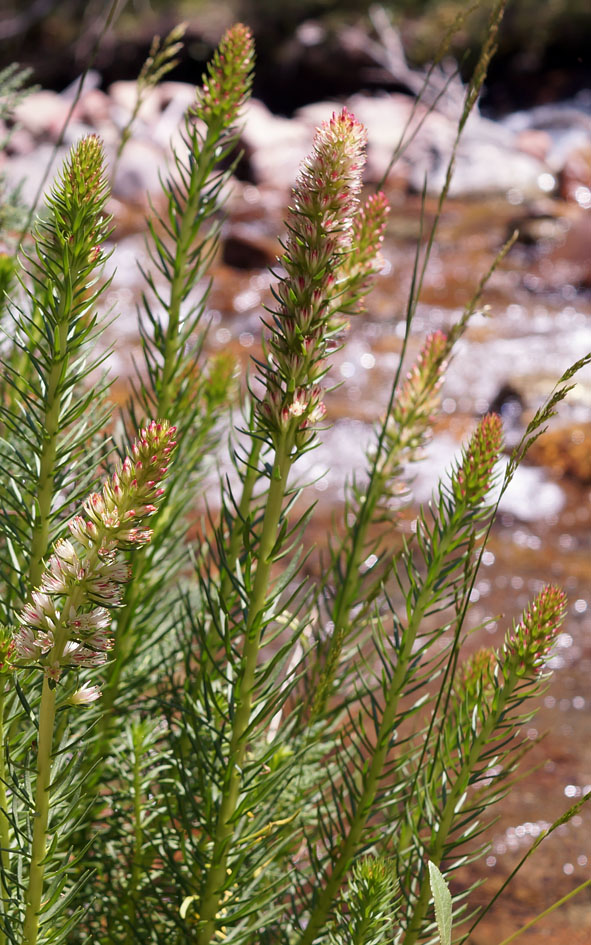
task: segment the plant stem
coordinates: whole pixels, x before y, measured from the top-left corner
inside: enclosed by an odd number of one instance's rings
[[[62,385],[66,370],[67,354],[68,318],[62,308],[56,320],[58,322],[56,351],[61,353],[54,361],[47,380],[47,391],[45,399],[44,427],[45,433],[43,447],[39,462],[39,471],[37,493],[37,506],[32,534],[28,581],[31,590],[38,586],[43,570],[43,559],[47,551],[54,489],[55,469],[60,423]]]
[[[48,677],[44,676],[39,713],[39,722],[37,744],[37,763],[34,808],[33,814],[34,822],[28,883],[25,898],[26,906],[23,932],[22,945],[36,945],[39,925],[39,912],[42,899],[47,847],[47,832],[50,804],[50,790],[56,709],[57,688],[50,688]],[[57,662],[61,659],[68,637],[67,618],[65,624],[61,621],[56,626],[54,632],[54,645],[47,660]],[[85,594],[84,585],[77,585],[63,611],[69,613],[70,609],[77,610]],[[99,542],[89,553],[86,560],[87,573],[92,573],[98,557]]]
[[[324,926],[332,904],[361,841],[363,832],[376,795],[392,738],[400,698],[404,689],[416,639],[424,615],[432,602],[432,594],[445,562],[446,555],[453,544],[464,517],[465,510],[462,506],[455,509],[437,545],[433,547],[425,581],[411,608],[407,606],[408,622],[397,657],[396,665],[388,691],[376,741],[376,747],[369,767],[364,777],[360,794],[356,803],[349,830],[341,844],[334,864],[309,918],[306,928],[297,941],[297,945],[311,945]]]
[[[531,928],[536,923],[550,914],[556,909],[562,906],[576,895],[591,885],[591,879],[588,879],[543,911],[519,929],[503,940],[499,945],[508,945],[524,932]]]
[[[337,592],[331,615],[333,627],[325,663],[313,701],[309,724],[313,724],[324,711],[343,645],[350,630],[351,623],[349,617],[359,584],[359,569],[365,545],[368,530],[384,485],[383,478],[374,468],[375,475],[371,477],[365,500],[360,507],[352,538],[352,543],[348,552],[342,581]]]
[[[8,902],[8,876],[10,868],[10,829],[8,815],[8,805],[6,789],[5,744],[4,745],[5,733],[4,720],[6,693],[6,680],[1,680],[0,685],[0,847],[1,867],[2,873],[0,879],[0,891],[4,911]],[[0,945],[6,945],[6,933],[3,924],[0,930]]]
[[[249,454],[247,467],[244,477],[241,497],[239,502],[236,526],[233,528],[230,536],[220,590],[220,597],[224,600],[230,589],[230,576],[233,572],[237,562],[242,544],[243,534],[240,525],[248,520],[255,485],[258,478],[258,464],[262,447],[262,440],[255,436],[252,440],[251,450]]]
[[[249,726],[254,695],[255,678],[264,620],[263,615],[278,528],[281,517],[287,481],[292,463],[285,434],[275,455],[262,527],[257,566],[249,603],[242,663],[237,679],[235,693],[235,708],[228,761],[212,849],[211,860],[200,904],[200,917],[196,941],[197,945],[209,945],[216,931],[216,920],[226,879],[226,868],[234,826],[233,820],[238,803],[247,744],[245,734]]]
[[[142,871],[142,849],[143,837],[142,816],[141,775],[142,741],[141,732],[136,725],[132,732],[134,754],[133,765],[133,792],[134,814],[134,842],[131,873],[128,894],[127,911],[130,929],[135,927],[138,890]]]
[[[434,841],[428,847],[428,858],[438,867],[440,866],[448,836],[452,827],[457,805],[468,785],[483,748],[489,740],[497,724],[504,714],[508,700],[518,680],[517,674],[513,671],[499,692],[495,707],[486,720],[479,735],[473,742],[465,761],[449,791],[439,822]],[[421,882],[419,894],[413,912],[413,916],[404,939],[404,945],[414,945],[421,932],[423,920],[429,905],[431,894],[429,874],[425,869]]]
[[[37,770],[34,809],[34,821],[29,880],[25,899],[26,907],[22,941],[24,945],[35,945],[37,939],[45,869],[44,862],[47,850],[47,829],[49,813],[49,792],[52,763],[53,732],[55,719],[56,691],[50,688],[45,677],[42,692],[38,736]]]
[[[180,307],[187,293],[187,275],[188,259],[201,224],[203,214],[198,211],[204,185],[213,168],[215,160],[215,146],[219,138],[219,128],[210,128],[202,148],[194,159],[186,202],[182,215],[178,234],[175,245],[174,269],[170,285],[170,295],[167,309],[168,321],[164,344],[163,361],[157,400],[157,415],[164,419],[170,419],[169,414],[175,404],[175,385],[179,348]]]

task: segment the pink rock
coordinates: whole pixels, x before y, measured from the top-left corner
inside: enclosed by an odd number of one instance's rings
[[[515,142],[516,148],[536,158],[541,161],[545,161],[552,147],[552,140],[550,135],[545,131],[537,129],[525,129],[516,135]]]
[[[49,138],[53,141],[57,139],[66,121],[70,107],[68,102],[64,101],[58,93],[47,90],[41,90],[31,94],[15,108],[15,119],[20,124],[36,138]]]
[[[137,81],[118,81],[111,84],[108,90],[108,94],[116,108],[121,112],[120,123],[125,123],[133,112],[137,99]],[[138,119],[148,125],[157,119],[161,110],[161,97],[159,87],[145,93],[138,115]]]
[[[139,140],[132,137],[125,147],[117,167],[113,187],[113,193],[116,198],[127,203],[148,206],[148,196],[151,195],[157,199],[161,191],[159,171],[166,175],[166,164],[164,155],[161,149],[149,141]]]
[[[17,127],[12,131],[7,148],[7,153],[11,156],[20,156],[29,154],[34,150],[35,144],[34,138],[30,131],[21,127]]]
[[[293,185],[301,161],[310,149],[311,141],[309,130],[303,122],[288,119],[272,114],[261,101],[253,99],[247,105],[244,111],[244,129],[240,139],[246,149],[255,181],[273,186],[287,193]]]
[[[560,173],[560,195],[567,200],[574,200],[585,209],[591,209],[591,144],[574,149],[566,156],[563,167]]]
[[[86,92],[83,92],[82,96],[76,107],[75,111],[76,117],[94,127],[100,123],[109,119],[111,111],[111,101],[108,95],[99,89],[90,89]]]

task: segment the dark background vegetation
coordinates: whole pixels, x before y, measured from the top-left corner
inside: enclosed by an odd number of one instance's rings
[[[343,47],[342,30],[356,31],[358,37],[371,33],[369,18],[370,0],[139,0],[121,0],[115,26],[102,39],[93,64],[101,74],[104,87],[116,79],[136,77],[154,32],[162,34],[182,19],[189,23],[187,48],[173,78],[197,82],[213,46],[226,26],[239,18],[253,28],[257,44],[258,67],[255,91],[273,110],[287,114],[300,105],[327,97],[348,94],[361,88],[396,87],[369,67],[360,42]],[[567,98],[591,84],[591,3],[587,0],[511,0],[499,39],[499,49],[490,71],[483,107],[497,114],[519,108]],[[101,0],[2,0],[0,7],[0,65],[16,61],[33,67],[36,81],[43,86],[60,90],[78,76],[91,57],[111,4]],[[457,16],[475,7],[453,39],[453,52],[465,75],[469,72],[482,36],[490,0],[472,4],[467,0],[382,0],[400,30],[410,62],[417,65],[432,60],[444,33]]]

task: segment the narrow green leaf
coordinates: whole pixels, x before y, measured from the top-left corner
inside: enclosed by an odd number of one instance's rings
[[[429,861],[428,865],[431,889],[435,907],[435,913],[440,939],[440,945],[451,945],[452,917],[452,897],[446,882],[438,867],[433,862]]]

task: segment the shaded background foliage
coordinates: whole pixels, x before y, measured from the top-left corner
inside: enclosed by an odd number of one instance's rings
[[[360,88],[397,87],[368,67],[361,42],[344,47],[340,37],[344,28],[358,30],[357,39],[371,30],[369,19],[371,0],[230,0],[220,3],[207,0],[120,0],[116,27],[103,39],[95,64],[105,86],[114,80],[135,78],[145,58],[154,32],[164,33],[181,18],[189,22],[187,47],[172,78],[191,82],[200,76],[211,50],[224,28],[237,19],[247,22],[254,31],[257,49],[257,77],[254,92],[274,110],[287,114],[299,106],[329,96],[350,94]],[[498,52],[491,66],[483,106],[497,113],[569,97],[591,83],[591,8],[587,0],[512,0],[501,27]],[[38,0],[24,5],[15,0],[4,0],[0,17],[0,66],[16,60],[34,68],[36,80],[44,87],[62,89],[82,71],[111,6],[106,0]],[[410,63],[419,65],[432,60],[445,30],[472,6],[464,0],[383,0],[401,33]],[[465,78],[472,70],[486,19],[488,4],[475,2],[474,9],[454,38],[452,49]]]

